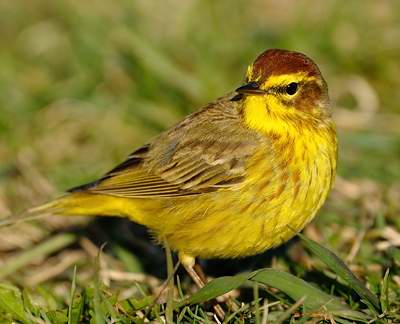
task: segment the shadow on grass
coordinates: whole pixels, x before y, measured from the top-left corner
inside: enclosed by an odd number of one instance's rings
[[[162,279],[166,278],[166,265],[164,251],[161,245],[157,244],[148,230],[143,226],[125,219],[110,217],[100,217],[95,219],[84,227],[75,228],[71,228],[71,230],[87,237],[95,244],[99,247],[106,242],[105,251],[110,252],[112,245],[117,244],[134,254],[140,261],[146,273]],[[198,261],[208,276],[215,277],[234,275],[241,272],[252,271],[261,268],[271,266],[271,262],[274,257],[285,255],[289,259],[287,255],[287,250],[299,240],[296,237],[285,244],[279,247],[254,256],[236,259],[198,259]],[[178,273],[181,276],[186,273],[180,269]],[[177,256],[174,254],[174,261],[177,262]]]

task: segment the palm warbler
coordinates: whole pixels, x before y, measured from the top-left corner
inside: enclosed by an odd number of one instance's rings
[[[188,116],[175,126],[132,153],[127,160],[96,181],[70,190],[68,194],[43,206],[33,209],[31,213],[50,212],[63,215],[109,215],[126,217],[149,228],[161,242],[167,242],[170,247],[179,253],[180,261],[200,286],[200,280],[193,268],[196,257],[207,258],[211,257],[230,258],[253,255],[286,241],[305,226],[314,216],[325,200],[334,180],[337,156],[337,144],[335,127],[332,121],[327,86],[316,64],[309,58],[301,53],[277,49],[263,52],[248,69],[246,75],[246,83],[231,93],[220,98]]]

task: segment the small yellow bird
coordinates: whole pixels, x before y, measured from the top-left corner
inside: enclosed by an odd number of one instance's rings
[[[105,215],[126,217],[149,228],[161,242],[167,242],[170,247],[179,253],[179,259],[198,285],[202,285],[201,279],[194,269],[195,258],[232,258],[253,255],[285,242],[310,221],[324,202],[335,178],[337,155],[337,142],[335,128],[331,115],[327,86],[316,64],[309,58],[301,53],[278,49],[270,49],[261,54],[247,70],[246,83],[233,92],[218,99],[188,116],[172,128],[133,152],[126,161],[116,167],[96,181],[70,190],[65,196],[31,211],[35,213],[44,211],[62,215]]]

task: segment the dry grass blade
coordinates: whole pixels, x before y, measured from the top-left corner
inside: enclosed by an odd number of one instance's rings
[[[303,304],[305,300],[305,297],[303,297],[300,299],[287,310],[285,312],[281,317],[277,319],[275,323],[277,324],[281,324],[282,323],[291,316],[293,312]]]
[[[3,278],[11,274],[26,265],[32,262],[37,260],[38,258],[42,258],[71,244],[76,240],[76,236],[72,234],[68,233],[63,233],[50,238],[46,241],[41,243],[29,250],[21,252],[8,260],[2,266],[0,270],[0,278]]]

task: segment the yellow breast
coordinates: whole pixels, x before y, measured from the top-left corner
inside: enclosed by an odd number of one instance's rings
[[[161,199],[156,208],[153,200],[147,204],[142,200],[141,211],[145,225],[152,229],[160,237],[168,240],[171,247],[183,253],[206,258],[211,257],[236,257],[256,254],[286,241],[305,226],[314,216],[325,200],[333,181],[336,167],[336,138],[333,129],[328,128],[310,132],[304,130],[291,134],[272,134],[272,147],[260,148],[259,152],[249,161],[247,168],[247,178],[238,190],[222,191],[190,198]]]

